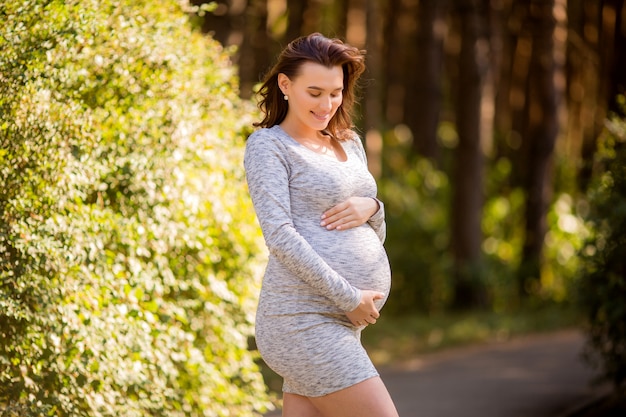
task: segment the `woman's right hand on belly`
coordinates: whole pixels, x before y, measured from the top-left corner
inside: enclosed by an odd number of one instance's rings
[[[345,313],[353,325],[358,327],[362,326],[366,326],[369,324],[375,324],[380,315],[374,303],[375,300],[382,299],[384,298],[384,294],[377,291],[363,290],[361,292],[361,301],[359,305],[355,310]]]

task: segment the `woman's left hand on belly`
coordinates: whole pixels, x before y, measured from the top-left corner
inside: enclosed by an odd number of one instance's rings
[[[377,201],[369,197],[350,197],[349,199],[336,205],[323,213],[321,217],[321,221],[320,225],[329,230],[344,230],[360,226],[368,221],[379,209]]]
[[[345,313],[353,325],[358,327],[370,324],[375,324],[380,314],[374,303],[375,300],[381,299],[385,298],[384,294],[376,291],[362,290],[361,295],[361,301],[359,305],[355,310]]]

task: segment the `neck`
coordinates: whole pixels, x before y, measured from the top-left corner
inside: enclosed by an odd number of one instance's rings
[[[327,134],[325,130],[323,131],[307,128],[306,126],[296,125],[286,120],[279,124],[281,128],[292,137],[307,140],[317,141],[318,140],[325,137]]]

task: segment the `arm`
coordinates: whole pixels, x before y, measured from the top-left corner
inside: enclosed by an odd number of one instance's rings
[[[338,274],[321,258],[304,238],[296,231],[291,217],[289,185],[289,165],[281,144],[271,137],[264,135],[252,135],[247,143],[244,158],[244,163],[249,190],[266,243],[271,254],[277,258],[292,272],[306,282],[319,293],[327,297],[343,311],[352,311],[361,304],[361,291],[353,286],[344,278]]]

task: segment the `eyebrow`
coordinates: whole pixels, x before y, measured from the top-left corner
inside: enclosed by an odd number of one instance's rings
[[[309,86],[308,89],[310,89],[318,91],[324,91],[326,90],[320,87],[314,86]],[[333,92],[342,90],[345,88],[343,87],[339,87],[332,90]]]

